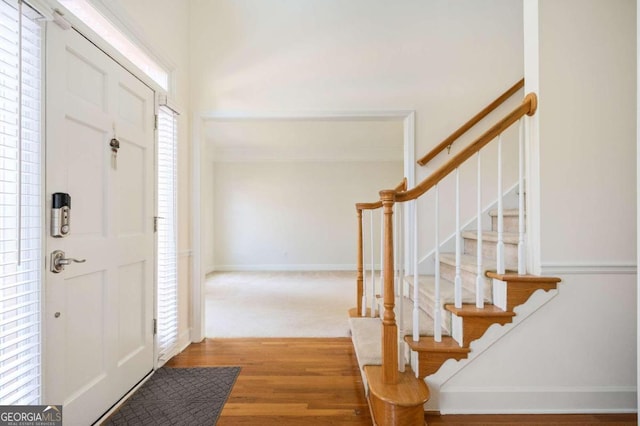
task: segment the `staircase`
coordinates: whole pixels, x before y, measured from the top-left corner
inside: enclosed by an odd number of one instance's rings
[[[459,222],[459,196],[456,192],[456,251],[440,253],[440,243],[436,232],[435,271],[434,275],[418,275],[415,252],[413,275],[404,272],[403,242],[410,237],[403,234],[406,228],[393,219],[394,208],[401,209],[403,205],[416,206],[415,200],[434,187],[438,204],[437,184],[454,170],[457,176],[459,166],[525,114],[533,115],[536,105],[535,95],[529,94],[515,111],[509,114],[414,188],[407,190],[405,181],[393,190],[381,191],[381,201],[356,205],[359,220],[357,304],[349,313],[352,337],[374,421],[379,425],[424,425],[424,405],[430,396],[424,378],[437,372],[447,359],[461,360],[473,355],[472,342],[483,337],[488,328],[495,324],[504,325],[513,321],[516,307],[527,302],[531,295],[538,290],[548,291],[557,288],[558,278],[532,276],[524,272],[524,191],[520,191],[518,209],[504,209],[501,196],[497,203],[499,208],[489,211],[490,220],[483,221],[479,195],[476,229],[463,229]],[[375,287],[372,272],[368,281],[363,266],[363,245],[362,212],[379,210],[383,224],[380,295]],[[515,93],[519,82],[462,127],[468,129],[504,100],[505,95]],[[459,128],[455,139],[448,138],[435,149],[444,150],[462,133]],[[376,301],[367,308],[368,297]],[[398,217],[404,217],[400,209],[394,214]],[[436,156],[432,151],[425,158],[430,159]],[[520,189],[524,183],[521,170]],[[439,229],[437,212],[435,228]],[[483,223],[492,223],[484,230]],[[413,218],[417,217],[417,210],[413,210]],[[410,225],[417,227],[417,220]]]
[[[427,308],[435,305],[434,275],[420,275],[418,282],[419,303],[420,308],[419,339],[414,342],[412,322],[405,319],[411,319],[414,300],[414,276],[404,277],[408,291],[402,304],[395,302],[396,319],[402,317],[406,321],[398,326],[403,331],[401,337],[409,348],[416,362],[405,367],[409,375],[422,379],[436,372],[448,359],[461,360],[467,358],[472,350],[470,346],[473,341],[482,337],[492,324],[504,325],[511,322],[515,315],[514,308],[526,302],[536,290],[548,291],[556,288],[560,279],[552,277],[537,277],[529,275],[519,275],[515,272],[499,274],[490,269],[484,269],[486,288],[492,292],[485,292],[485,307],[476,308],[474,290],[477,276],[476,271],[477,264],[475,254],[477,246],[477,234],[475,230],[462,232],[464,253],[461,257],[462,283],[462,308],[454,307],[455,253],[443,253],[440,257],[441,280],[440,286],[443,321],[441,342],[436,342],[433,337],[434,311]],[[371,371],[378,370],[382,364],[382,344],[381,340],[382,322],[379,316],[371,318],[359,316],[352,310],[349,320],[355,349],[365,384]],[[505,251],[507,255],[507,268],[517,268],[517,248],[518,210],[505,210]],[[483,231],[483,265],[496,265],[496,211],[492,210],[490,214],[493,220],[491,230]],[[498,280],[495,286],[504,285],[506,293],[502,307],[495,306],[493,294],[494,280]],[[455,323],[459,324],[459,331],[452,333]],[[398,313],[400,304],[405,311],[402,316]],[[422,424],[418,423],[378,423],[383,424]],[[377,298],[380,304],[376,309],[381,310],[382,298]],[[429,398],[423,393],[411,393]]]
[[[442,275],[441,280],[441,297],[443,308],[443,329],[448,331],[441,342],[435,342],[431,333],[421,333],[421,337],[415,342],[410,335],[404,336],[404,340],[417,355],[418,363],[416,367],[418,377],[423,378],[436,372],[445,361],[451,358],[458,360],[466,358],[471,351],[470,346],[471,342],[482,337],[487,329],[494,324],[504,325],[511,322],[515,315],[514,308],[526,302],[533,293],[539,289],[548,291],[555,288],[560,279],[551,277],[536,277],[514,273],[498,274],[488,269],[484,270],[484,278],[491,293],[485,291],[485,295],[493,293],[493,279],[498,280],[506,287],[507,303],[497,307],[492,296],[485,297],[485,307],[477,308],[473,294],[476,278],[476,257],[477,232],[462,232],[465,250],[462,259],[462,306],[456,309],[454,302],[455,253],[445,253],[440,257]],[[505,211],[505,251],[516,253],[506,263],[508,269],[517,269],[518,219],[517,210]],[[496,265],[496,221],[492,220],[493,224],[491,231],[483,231],[484,265]],[[433,306],[434,297],[433,286],[427,283],[435,278],[425,275],[419,281],[420,306]],[[410,294],[414,294],[413,277],[408,277]],[[459,330],[451,337],[452,324],[459,324]],[[497,213],[494,209],[490,214],[495,219]]]

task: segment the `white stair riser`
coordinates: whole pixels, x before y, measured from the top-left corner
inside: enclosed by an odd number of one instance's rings
[[[519,232],[519,223],[518,216],[503,216],[503,232],[512,232],[516,233]],[[497,216],[491,216],[491,231],[498,231],[498,220]]]
[[[420,291],[419,298],[419,304],[422,309],[425,309],[425,307],[430,307],[434,306],[435,299],[432,293],[426,294]],[[451,297],[451,300],[447,300],[443,298],[441,301],[442,305],[447,304],[451,304],[455,302]],[[413,292],[413,285],[409,283],[409,287]],[[411,293],[410,297],[413,301],[413,293]]]
[[[493,303],[498,307],[504,310],[507,310],[507,297],[508,287],[506,282],[496,279],[492,279],[493,295]]]
[[[504,247],[505,265],[507,269],[517,269],[518,260],[518,248],[517,244],[508,243],[504,243]],[[482,250],[483,252],[483,258],[495,260],[496,258],[496,250],[497,242],[483,240]],[[464,254],[476,255],[477,251],[477,239],[472,239],[464,238]],[[495,269],[495,263],[492,265],[484,265],[489,269]]]
[[[452,315],[452,336],[460,346],[463,346],[463,323],[462,318],[461,318],[456,315]]]

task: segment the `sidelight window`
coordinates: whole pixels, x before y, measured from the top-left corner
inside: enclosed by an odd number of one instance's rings
[[[177,255],[177,120],[176,113],[166,106],[161,106],[158,115],[158,196],[157,209],[158,213],[157,228],[157,286],[158,290],[157,299],[157,346],[159,364],[162,364],[175,354],[178,337],[178,296]]]
[[[42,239],[42,158],[41,125],[42,54],[41,49],[42,28],[39,21],[40,15],[25,3],[14,0],[0,0],[0,405],[24,405],[41,403],[41,298],[43,261],[41,257]]]

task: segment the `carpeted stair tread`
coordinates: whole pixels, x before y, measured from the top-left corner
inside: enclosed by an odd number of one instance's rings
[[[506,244],[512,244],[517,245],[519,241],[519,234],[514,232],[503,232],[503,242]],[[482,231],[483,241],[494,243],[498,242],[498,235],[497,231]],[[471,240],[477,240],[477,231],[473,230],[474,231],[464,231],[460,234],[463,238]]]
[[[506,216],[519,216],[519,209],[515,208],[517,209],[503,209],[503,217]],[[490,210],[489,215],[492,217],[497,217],[498,215],[498,211],[497,209],[494,209]]]
[[[461,254],[461,270],[473,273],[477,273],[477,256],[468,254]],[[440,253],[440,262],[451,266],[455,268],[456,262],[456,258],[455,253]],[[495,260],[482,258],[483,270],[495,269]]]
[[[399,308],[399,298],[396,298],[395,304],[396,322],[398,326],[398,332],[401,338],[402,337],[413,334],[413,302],[409,297],[404,297],[402,306],[403,312],[403,327],[400,323]],[[419,311],[419,335],[424,336],[433,336],[434,324],[433,316],[421,309]],[[444,324],[446,328],[442,330],[443,335],[449,335],[449,328]],[[443,323],[445,313],[444,309],[442,309],[443,319]],[[379,298],[379,304],[382,305],[382,300]]]
[[[382,321],[378,318],[356,317],[351,317],[349,321],[353,342],[359,366],[362,371],[365,365],[382,365]]]

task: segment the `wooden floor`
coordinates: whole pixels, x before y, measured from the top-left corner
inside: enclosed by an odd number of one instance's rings
[[[372,423],[352,343],[350,338],[306,338],[280,339],[208,339],[201,343],[191,345],[166,365],[173,367],[212,366],[241,366],[241,372],[218,421],[217,426],[240,425],[371,425]]]
[[[217,425],[221,426],[240,425],[297,425],[371,425],[372,421],[364,395],[363,386],[351,340],[347,338],[294,338],[290,339],[208,339],[201,343],[191,345],[166,365],[173,367],[219,366],[240,366],[242,369]],[[629,426],[638,424],[636,414],[605,415],[578,414],[574,415],[425,415],[428,424],[504,426],[509,425],[606,425]]]

